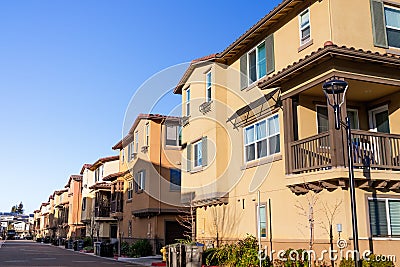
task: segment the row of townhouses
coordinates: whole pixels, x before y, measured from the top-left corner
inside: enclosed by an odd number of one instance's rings
[[[0,239],[10,239],[19,238],[23,239],[28,238],[32,238],[31,233],[32,235],[33,229],[33,221],[34,217],[32,213],[28,215],[12,212],[0,212]]]
[[[41,232],[69,236],[93,235],[102,238],[149,238],[163,245],[174,241],[183,232],[177,219],[183,207],[195,210],[193,227],[196,240],[211,245],[234,241],[249,234],[259,237],[262,244],[276,251],[289,248],[337,249],[336,241],[342,239],[343,249],[351,249],[353,245],[352,219],[356,216],[360,251],[369,250],[376,254],[395,255],[400,258],[400,21],[400,0],[285,0],[220,53],[193,60],[173,92],[182,98],[182,118],[157,115],[139,115],[127,136],[113,147],[120,156],[101,159],[90,165],[84,165],[79,175],[71,176],[65,189],[55,192],[36,214]],[[324,82],[337,80],[347,85],[341,92],[336,112],[331,106],[334,99],[322,90]],[[349,176],[350,165],[354,167],[356,213],[352,215]],[[350,137],[339,123],[349,117],[352,132]]]

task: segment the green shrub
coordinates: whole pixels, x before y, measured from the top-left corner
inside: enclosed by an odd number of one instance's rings
[[[234,244],[228,244],[224,245],[219,248],[211,250],[208,254],[206,258],[206,265],[216,265],[244,267],[254,267],[259,266],[259,258],[258,254],[259,248],[257,239],[254,237],[249,235],[244,239],[239,241]],[[268,267],[273,266],[267,256],[266,259],[262,261],[262,267]]]
[[[92,251],[95,249],[91,246],[85,246],[83,249],[83,250],[88,251]]]
[[[128,256],[131,257],[141,257],[148,256],[152,255],[152,247],[149,241],[145,239],[141,240],[139,240],[134,243],[130,246]]]
[[[94,245],[93,244],[91,237],[85,237],[83,240],[84,243],[83,244],[84,247],[90,246]]]
[[[290,248],[285,251],[284,255],[281,255],[287,260],[278,260],[278,259],[274,261],[274,266],[283,267],[304,267],[308,266],[308,256],[304,249],[300,249],[296,250]],[[289,254],[293,252],[293,255]],[[304,252],[304,256],[303,258],[303,254]]]
[[[385,261],[379,260],[378,262],[377,257],[377,255],[373,254],[371,254],[368,258],[368,260],[362,259],[361,258],[362,263],[362,267],[393,267],[394,265],[393,261],[392,261],[388,259]],[[354,260],[352,259],[342,259],[340,263],[339,267],[353,267],[354,265]]]
[[[129,255],[130,251],[130,244],[127,242],[122,242],[121,245],[121,254],[126,256]]]

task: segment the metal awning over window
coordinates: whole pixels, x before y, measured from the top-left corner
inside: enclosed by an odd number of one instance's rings
[[[278,88],[265,95],[243,107],[237,110],[227,121],[232,123],[235,129],[256,121],[262,117],[268,115],[271,111],[280,106],[280,88]]]

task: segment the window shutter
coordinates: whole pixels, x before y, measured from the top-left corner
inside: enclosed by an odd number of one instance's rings
[[[135,174],[135,180],[134,178],[135,182],[134,180],[135,188],[135,192],[137,193],[139,191],[138,184],[138,173]]]
[[[388,42],[386,32],[386,27],[384,9],[384,5],[382,1],[380,0],[371,0],[371,10],[372,26],[374,42],[374,45],[378,47],[388,48]]]
[[[247,65],[247,53],[245,53],[245,54],[241,56],[240,61],[240,86],[241,90],[242,90],[248,87],[248,82]]]
[[[187,148],[187,172],[190,172],[191,170],[191,155],[192,145],[190,144],[188,144],[186,150]]]
[[[266,65],[267,75],[275,71],[275,67],[274,48],[274,39],[273,34],[272,34],[268,36],[265,41],[266,47]]]
[[[208,145],[207,141],[207,137],[205,136],[206,137],[202,137],[202,166],[207,166],[208,164],[208,155],[207,153],[208,149],[207,145]]]

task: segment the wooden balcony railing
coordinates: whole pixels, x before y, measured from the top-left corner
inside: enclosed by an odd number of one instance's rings
[[[298,173],[305,172],[313,170],[319,170],[329,168],[331,167],[331,152],[329,142],[329,133],[328,132],[297,141],[291,143],[290,147],[291,149],[291,154],[293,158],[292,163],[292,173]]]
[[[352,131],[353,160],[354,166],[358,168],[370,167],[376,169],[400,170],[400,135],[373,132],[357,130]],[[321,134],[297,141],[290,143],[290,150],[288,154],[291,158],[291,173],[303,173],[328,169],[333,167],[332,156],[332,147],[330,143],[330,138],[329,131]],[[345,141],[342,146],[346,146]],[[342,161],[347,163],[347,159]]]
[[[95,209],[95,217],[110,217],[110,206],[96,206]]]

